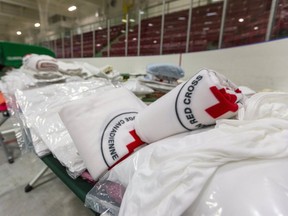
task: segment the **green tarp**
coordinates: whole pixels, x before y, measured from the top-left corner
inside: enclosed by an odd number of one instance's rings
[[[27,54],[33,53],[38,54],[43,54],[55,57],[55,53],[48,49],[44,47],[37,46],[25,44],[14,43],[10,42],[0,41],[0,65],[3,66],[8,67],[19,68],[22,64],[22,58]]]

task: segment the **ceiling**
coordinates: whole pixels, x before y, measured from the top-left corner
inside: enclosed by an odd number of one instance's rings
[[[103,15],[104,12],[107,5],[108,0],[0,0],[0,40],[22,42],[36,41],[40,37],[44,37],[64,29],[71,29],[74,27],[91,23],[96,21],[100,18],[95,16],[96,12]],[[68,11],[68,7],[73,5],[77,6],[77,10],[70,12]],[[34,24],[38,22],[42,25],[38,28],[34,28]],[[22,31],[21,35],[16,34],[17,31]]]

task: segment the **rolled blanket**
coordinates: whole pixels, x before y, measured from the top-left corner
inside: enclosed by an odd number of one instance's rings
[[[35,71],[58,71],[58,69],[57,60],[52,57],[47,55],[29,54],[23,57],[23,66],[29,69],[31,69]]]
[[[131,92],[124,88],[115,88],[104,93],[91,96],[72,102],[63,108],[59,113],[62,120],[74,142],[74,143],[88,170],[92,177],[96,180],[106,171],[125,157],[133,152],[135,148],[139,147],[143,143],[135,133],[134,124],[134,119],[138,112],[144,109],[147,106]]]
[[[175,134],[189,130],[205,127],[205,126],[215,124],[217,119],[230,118],[236,115],[238,110],[241,105],[243,96],[235,84],[222,75],[214,71],[207,69],[203,69],[186,82],[182,83],[165,95],[150,105],[138,115],[135,120],[135,129],[138,136],[147,143],[150,143]]]

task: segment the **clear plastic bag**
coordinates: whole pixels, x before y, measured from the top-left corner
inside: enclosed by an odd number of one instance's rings
[[[121,183],[108,180],[104,177],[99,180],[89,192],[86,196],[85,202],[85,206],[101,214],[106,213],[104,214],[114,216],[118,215],[123,196],[125,192],[125,188]]]
[[[68,168],[68,174],[73,178],[78,177],[86,168],[83,161],[80,157],[76,148],[68,132],[62,122],[58,114],[59,110],[70,101],[79,99],[88,95],[100,93],[108,88],[113,88],[109,81],[102,79],[79,82],[72,82],[60,84],[56,84],[43,87],[21,91],[19,90],[16,91],[16,100],[19,107],[23,114],[25,123],[24,128],[29,128],[31,136],[32,142],[38,155],[41,156],[45,155],[46,150],[44,144],[63,165]]]

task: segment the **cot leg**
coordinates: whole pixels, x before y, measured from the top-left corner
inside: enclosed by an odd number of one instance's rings
[[[31,191],[33,189],[33,185],[39,180],[41,176],[43,176],[48,169],[47,165],[46,167],[41,170],[34,178],[35,179],[32,179],[30,183],[27,183],[29,184],[25,187],[25,191],[26,193]]]
[[[14,161],[12,154],[8,151],[6,144],[3,142],[3,138],[1,133],[0,136],[0,145],[2,145],[7,158],[9,163],[13,163]]]

